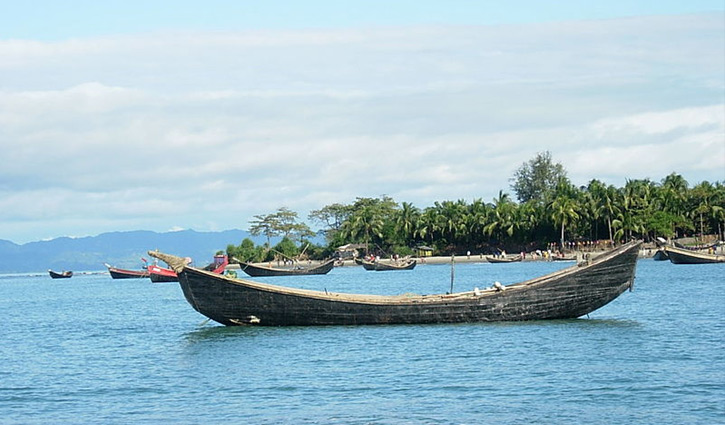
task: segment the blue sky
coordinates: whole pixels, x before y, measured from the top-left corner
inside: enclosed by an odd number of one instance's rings
[[[258,29],[290,29],[443,24],[450,25],[491,25],[615,18],[654,15],[673,15],[721,11],[725,8],[721,0],[615,0],[605,1],[571,0],[544,1],[538,0],[453,0],[449,1],[419,0],[361,0],[267,1],[219,0],[205,1],[179,0],[175,1],[109,0],[105,1],[87,0],[37,0],[28,2],[0,1],[3,12],[0,18],[1,38],[19,38],[41,40],[57,40],[70,38],[167,30],[231,31]]]
[[[193,229],[201,231],[247,228],[249,219],[287,206],[305,219],[309,211],[334,203],[352,203],[356,197],[388,195],[423,208],[444,200],[491,200],[502,190],[510,193],[509,180],[516,168],[545,149],[565,167],[573,183],[583,185],[595,178],[622,187],[627,179],[648,178],[658,181],[675,171],[691,183],[725,181],[725,8],[722,1],[497,2],[367,1],[250,2],[232,1],[68,1],[0,2],[0,146],[5,160],[0,170],[0,238],[20,243],[63,236],[87,236],[109,231]]]

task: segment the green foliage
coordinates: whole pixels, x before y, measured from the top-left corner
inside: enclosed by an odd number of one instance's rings
[[[462,254],[467,251],[486,252],[499,247],[512,252],[521,249],[543,248],[555,241],[563,245],[565,240],[590,239],[610,239],[616,241],[631,238],[679,237],[693,233],[716,234],[725,240],[725,186],[721,183],[703,182],[691,188],[681,176],[672,173],[657,183],[648,179],[627,180],[624,187],[618,188],[595,179],[586,186],[576,187],[568,180],[562,167],[553,166],[548,151],[529,162],[532,170],[539,166],[551,168],[546,187],[526,202],[517,203],[503,190],[490,203],[477,198],[470,203],[464,200],[435,202],[432,206],[421,209],[407,202],[398,203],[388,196],[373,198],[357,198],[351,205],[333,204],[311,213],[309,218],[325,226],[327,247],[308,245],[302,235],[309,234],[296,220],[297,214],[284,208],[273,214],[256,216],[253,222],[256,234],[287,236],[274,249],[292,258],[303,251],[308,258],[319,259],[331,256],[337,247],[350,243],[363,244],[380,255],[414,255],[418,245],[433,246],[437,254]],[[267,247],[254,247],[252,241],[244,241],[240,247],[231,246],[226,250],[241,259],[271,259],[275,256]]]
[[[551,196],[554,193],[556,186],[561,178],[566,178],[566,172],[563,166],[559,163],[554,163],[551,156],[550,152],[546,151],[537,154],[534,158],[523,164],[515,171],[514,175],[511,179],[512,183],[511,187],[517,195],[517,199],[523,203],[533,200],[545,203],[550,202]]]
[[[278,244],[274,246],[272,255],[275,256],[278,254],[283,258],[288,259],[295,259],[300,253],[300,251],[296,245],[292,240],[285,236]]]
[[[278,236],[300,240],[303,238],[313,236],[315,234],[306,224],[297,222],[298,214],[284,207],[280,207],[275,213],[264,215],[255,215],[253,220],[250,220],[251,227],[249,229],[250,233],[255,236],[264,235],[267,239],[267,245],[269,246],[271,237]]]
[[[646,218],[645,227],[656,236],[667,238],[671,238],[676,237],[674,228],[678,227],[682,228],[688,224],[680,217],[674,214],[664,211],[655,211],[652,215]]]
[[[264,260],[265,253],[264,247],[256,247],[253,241],[246,237],[239,246],[232,245],[228,245],[226,252],[230,259],[235,258],[242,261],[249,262],[256,262]]]
[[[415,255],[415,251],[410,247],[406,246],[393,246],[391,250],[391,252],[392,252],[402,257]]]
[[[334,241],[338,235],[344,223],[352,213],[352,206],[336,203],[326,206],[319,210],[312,211],[308,216],[309,220],[324,225],[323,232],[328,242]]]

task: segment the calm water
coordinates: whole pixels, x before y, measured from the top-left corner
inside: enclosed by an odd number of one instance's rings
[[[77,275],[68,280],[52,280],[45,274],[34,276],[0,276],[0,424],[96,423],[201,424],[235,423],[354,424],[477,424],[580,423],[603,424],[725,424],[725,265],[675,266],[667,262],[639,261],[635,289],[586,318],[576,320],[518,323],[402,326],[283,328],[227,328],[207,322],[186,303],[177,284],[153,284],[146,280],[113,280],[107,275]],[[373,293],[444,292],[450,288],[451,267],[426,265],[409,272],[366,272],[361,268],[338,268],[323,277],[275,278],[267,281],[290,286],[295,282],[309,288]],[[559,263],[457,264],[455,270],[456,291],[488,286],[497,280],[505,284],[542,274],[566,265]]]

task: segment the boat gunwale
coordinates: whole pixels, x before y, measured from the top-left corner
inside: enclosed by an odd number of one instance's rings
[[[140,275],[145,274],[145,277],[148,277],[148,269],[136,270],[119,268],[111,265],[107,263],[103,263],[107,268],[109,272],[126,273],[124,274]]]

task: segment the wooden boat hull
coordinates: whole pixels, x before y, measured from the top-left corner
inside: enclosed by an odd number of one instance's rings
[[[410,270],[414,269],[417,263],[417,260],[412,260],[405,263],[399,264],[395,264],[379,262],[374,262],[359,260],[358,263],[362,265],[365,270],[372,271],[387,271],[406,270]]]
[[[179,281],[177,273],[170,269],[165,268],[154,265],[148,266],[149,276],[150,280],[155,283],[172,282],[177,282]]]
[[[73,276],[73,272],[71,271],[56,272],[52,270],[49,270],[49,274],[51,278],[56,279],[61,279],[70,278]]]
[[[117,268],[106,264],[108,270],[110,275],[114,279],[127,279],[148,278],[149,274],[148,270],[130,270]]]
[[[334,268],[334,259],[332,259],[315,267],[305,268],[277,268],[260,266],[251,264],[252,263],[239,262],[241,270],[251,277],[285,276],[298,275],[321,275],[329,273]]]
[[[667,252],[663,249],[665,248],[661,248],[657,250],[653,256],[653,260],[656,261],[667,261],[669,258]]]
[[[521,262],[523,258],[519,255],[516,256],[512,257],[501,257],[487,256],[486,258],[489,263],[508,263]]]
[[[674,247],[666,246],[662,249],[664,249],[670,261],[674,264],[702,264],[721,263],[725,263],[725,255],[718,255]]]
[[[218,275],[184,265],[176,261],[173,266],[179,276],[179,282],[185,297],[192,307],[205,316],[224,325],[251,325],[274,326],[406,324],[539,320],[576,318],[589,313],[605,305],[633,286],[638,250],[641,242],[633,242],[598,257],[585,265],[574,266],[545,276],[509,286],[502,290],[493,288],[477,291],[452,294],[387,296],[332,293],[283,287]],[[154,253],[166,262],[175,261],[170,256]]]

